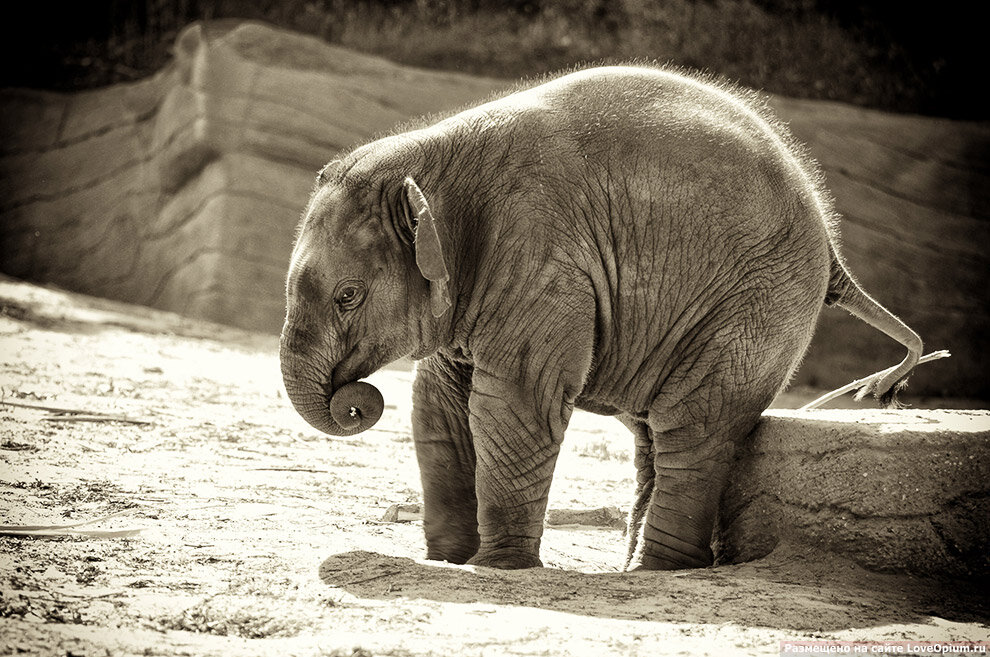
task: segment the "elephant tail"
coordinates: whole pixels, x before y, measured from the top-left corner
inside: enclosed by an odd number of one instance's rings
[[[923,342],[915,332],[866,293],[851,276],[839,257],[834,245],[830,244],[830,278],[824,304],[842,307],[856,317],[889,336],[907,348],[908,354],[898,365],[876,373],[867,379],[855,398],[859,400],[871,392],[882,407],[887,408],[897,405],[896,394],[906,386],[906,381],[922,354]]]

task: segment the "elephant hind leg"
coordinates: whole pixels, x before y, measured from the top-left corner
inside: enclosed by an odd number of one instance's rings
[[[699,462],[692,468],[664,466],[665,454],[657,454],[654,459],[656,475],[635,551],[627,563],[627,569],[673,569],[711,566],[713,559],[710,543],[719,498],[713,489],[718,489],[705,479],[720,479],[724,474],[720,464]]]
[[[786,366],[761,378],[747,377],[748,385],[741,387],[739,370],[727,367],[710,370],[701,385],[679,400],[675,406],[666,408],[662,417],[650,417],[653,478],[649,499],[634,550],[626,569],[673,569],[703,567],[713,564],[711,540],[718,509],[736,447],[744,442],[757,423],[763,410],[769,405],[787,372]],[[646,478],[639,471],[638,480]]]
[[[627,520],[627,529],[628,549],[624,567],[628,568],[634,557],[639,543],[645,517],[650,504],[653,493],[655,477],[653,440],[649,429],[645,422],[635,420],[623,421],[635,436],[635,451],[634,462],[636,469],[636,490],[633,504]]]
[[[735,447],[755,425],[758,416],[747,421],[712,427],[710,422],[700,422],[680,428],[651,433],[654,449],[651,465],[654,475],[635,547],[628,558],[626,568],[630,570],[643,569],[673,569],[707,567],[713,563],[711,539],[720,500]]]

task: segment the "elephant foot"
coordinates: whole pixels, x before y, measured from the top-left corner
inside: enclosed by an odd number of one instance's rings
[[[461,565],[467,563],[477,550],[477,540],[473,543],[466,546],[442,547],[428,546],[426,559],[436,561],[444,561],[453,564]]]
[[[537,555],[521,550],[503,550],[497,552],[479,553],[467,561],[468,565],[480,566],[507,570],[533,568],[543,567],[543,563]]]
[[[630,561],[626,568],[627,572],[651,570],[674,570],[710,567],[714,561],[714,556],[709,546],[686,549],[685,545],[679,545],[679,549],[675,549],[656,542],[646,541],[644,547]]]

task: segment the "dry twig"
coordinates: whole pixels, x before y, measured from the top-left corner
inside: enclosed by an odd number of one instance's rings
[[[129,417],[122,415],[105,413],[98,411],[57,407],[19,402],[5,400],[0,400],[3,405],[37,410],[53,414],[54,416],[42,418],[47,421],[80,422],[118,422],[143,425],[152,425],[151,421]]]
[[[16,537],[42,537],[81,536],[93,538],[113,538],[132,537],[144,530],[140,528],[135,528],[119,530],[84,530],[78,528],[107,520],[112,518],[131,513],[131,509],[81,522],[61,525],[0,525],[0,535]]]
[[[871,382],[873,379],[881,377],[894,369],[893,367],[859,379],[826,394],[799,408],[799,410],[808,410],[817,408],[831,400],[849,392],[859,389]],[[919,358],[917,365],[935,360],[952,356],[948,350],[940,350]]]

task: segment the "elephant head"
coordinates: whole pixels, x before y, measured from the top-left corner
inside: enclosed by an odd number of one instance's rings
[[[322,170],[300,226],[287,279],[287,314],[280,341],[280,362],[286,390],[295,409],[315,428],[332,435],[352,435],[372,427],[381,415],[385,402],[376,387],[360,380],[391,361],[421,351],[425,335],[432,334],[431,325],[450,308],[447,271],[438,226],[424,195],[412,178],[370,182],[364,177],[343,175],[341,162],[335,160]]]

